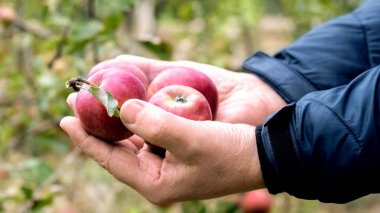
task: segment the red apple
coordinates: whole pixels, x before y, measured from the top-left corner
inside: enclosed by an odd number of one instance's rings
[[[5,6],[1,6],[0,4],[0,20],[6,22],[11,22],[15,20],[17,15],[14,9],[10,7]]]
[[[144,72],[138,67],[134,65],[125,63],[125,62],[114,60],[116,59],[110,59],[101,62],[95,65],[90,71],[88,75],[89,77],[98,72],[104,70],[111,68],[116,68],[124,71],[129,72],[136,76],[144,85],[147,89],[149,83],[148,79]]]
[[[182,67],[175,68],[171,68],[164,71],[157,75],[150,84],[147,91],[148,99],[153,96],[156,92],[165,87],[171,85],[181,85],[191,87],[197,90],[204,95],[208,102],[210,106],[212,114],[214,119],[217,111],[218,103],[218,95],[216,87],[211,79],[205,74],[199,71],[190,68]]]
[[[108,141],[116,141],[128,138],[134,134],[126,129],[119,118],[114,116],[110,117],[107,113],[106,109],[98,100],[95,96],[87,91],[83,89],[79,91],[76,102],[76,109],[78,116],[82,123],[84,128],[91,134]],[[119,109],[126,100],[135,98],[137,99],[146,100],[146,91],[144,85],[136,76],[131,73],[111,68],[104,72],[99,72],[95,73],[89,77],[88,81],[109,92],[118,102]]]
[[[244,213],[267,213],[270,211],[272,200],[271,202],[271,197],[267,190],[265,189],[258,189],[260,190],[255,190],[248,192],[245,193],[240,201],[240,206]]]
[[[149,102],[165,110],[174,114],[188,119],[195,120],[212,120],[212,114],[211,109],[206,98],[198,91],[192,88],[187,86],[177,85],[169,85],[157,91],[149,100]],[[165,149],[147,142],[150,148],[151,152],[156,154],[164,158],[166,150]]]
[[[177,85],[169,85],[157,91],[149,100],[149,102],[167,111],[182,117],[193,120],[212,120],[212,115],[210,106],[206,98],[198,91],[192,88],[187,86]]]
[[[0,166],[0,180],[4,180],[9,178],[10,177],[10,173],[9,169],[8,169],[5,167],[1,165]]]

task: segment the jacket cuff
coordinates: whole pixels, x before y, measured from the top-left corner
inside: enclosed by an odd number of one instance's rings
[[[295,107],[295,103],[285,107],[271,117],[261,126],[256,129],[256,136],[258,153],[263,177],[269,192],[273,194],[280,193],[286,191],[288,187],[296,187],[290,185],[294,182],[294,178],[301,170],[302,166],[299,159],[295,145],[293,142],[291,127],[291,121]]]
[[[304,76],[297,71],[291,67],[283,63],[279,60],[271,57],[262,52],[257,52],[246,60],[244,61],[243,66],[244,69],[253,73],[257,75],[267,83],[288,103],[294,102],[298,100],[303,96],[308,93],[315,91],[316,89]]]

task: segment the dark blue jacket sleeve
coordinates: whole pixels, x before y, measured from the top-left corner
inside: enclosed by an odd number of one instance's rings
[[[263,175],[266,185],[271,193],[287,192],[297,197],[307,199],[317,199],[323,202],[344,203],[368,194],[380,192],[380,134],[380,86],[380,28],[380,1],[362,6],[350,14],[335,19],[313,30],[277,54],[271,57],[263,53],[257,53],[245,61],[244,68],[259,76],[270,85],[290,104],[268,119],[264,125],[258,127],[256,132],[258,152]]]
[[[264,125],[257,128],[257,143],[260,161],[265,183],[271,193],[287,192],[297,197],[307,199],[318,199],[323,202],[344,203],[368,194],[380,192],[380,66],[379,66],[365,72],[346,85],[327,90],[314,92],[306,95],[295,104],[288,105],[269,119]]]
[[[270,57],[262,52],[258,52],[246,60],[243,66],[246,70],[250,70],[267,82],[289,103],[296,101],[306,94],[314,91],[328,89],[347,84],[358,75],[380,63],[380,2],[376,2],[372,4],[366,4],[350,14],[339,17],[316,28],[303,36],[288,47],[277,53],[274,57]]]

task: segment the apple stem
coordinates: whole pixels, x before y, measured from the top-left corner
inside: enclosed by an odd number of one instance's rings
[[[87,80],[81,77],[77,76],[78,77],[74,77],[67,81],[66,82],[66,88],[72,87],[74,91],[78,92],[79,90],[83,88],[83,84],[86,84],[93,87],[97,86]]]
[[[176,96],[175,98],[175,102],[186,103],[187,102],[185,98],[181,96]]]

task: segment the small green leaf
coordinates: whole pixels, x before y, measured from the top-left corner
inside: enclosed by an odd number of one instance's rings
[[[24,185],[20,188],[20,189],[26,198],[27,199],[31,199],[33,195],[34,191],[31,187]]]
[[[69,35],[70,40],[74,41],[75,43],[79,43],[85,41],[91,40],[95,38],[101,33],[103,32],[104,28],[104,26],[102,22],[98,21],[90,21],[86,22],[79,22],[74,24],[72,30]]]
[[[102,104],[106,109],[109,116],[112,117],[112,116],[119,117],[120,115],[118,105],[118,101],[107,91],[103,89],[93,85],[92,85],[86,90],[89,92],[97,98]]]
[[[54,195],[51,194],[41,199],[35,200],[32,207],[30,208],[33,210],[39,210],[45,207],[51,205],[53,201]]]
[[[161,59],[166,60],[170,59],[173,53],[173,47],[168,42],[160,41],[156,41],[153,39],[149,39],[151,40],[145,39],[147,40],[138,40],[139,43],[143,46],[149,51],[154,54]]]
[[[191,213],[193,212],[204,213],[208,212],[207,206],[201,201],[190,201],[188,202],[184,202],[181,204],[182,210],[183,213]]]

